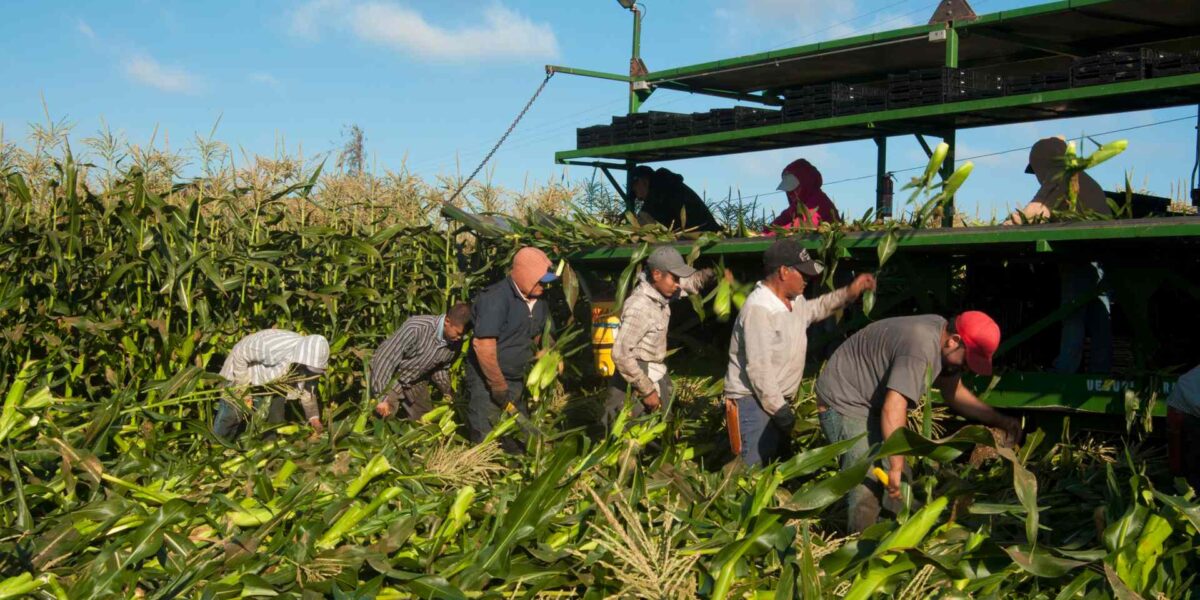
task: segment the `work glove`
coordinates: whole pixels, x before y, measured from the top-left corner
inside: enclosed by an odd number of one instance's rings
[[[776,411],[771,417],[771,421],[780,429],[784,432],[790,434],[793,429],[796,419],[795,415],[792,409],[789,405],[785,405]]]
[[[508,397],[508,388],[498,389],[493,387],[494,388],[488,388],[492,402],[503,409],[509,402]]]

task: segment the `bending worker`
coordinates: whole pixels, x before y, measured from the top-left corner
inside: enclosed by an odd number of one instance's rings
[[[771,226],[789,228],[816,228],[822,221],[837,222],[841,220],[833,203],[821,188],[823,181],[821,173],[806,159],[799,159],[787,165],[781,174],[781,181],[777,190],[786,192],[789,205],[771,224]]]
[[[808,301],[803,296],[807,278],[820,276],[824,268],[798,242],[788,239],[774,241],[764,254],[764,277],[747,297],[735,322],[730,344],[729,361],[725,383],[726,422],[732,449],[748,466],[768,462],[778,457],[782,441],[790,435],[796,418],[789,402],[799,388],[806,359],[807,329],[812,323],[825,319],[860,297],[863,292],[875,289],[876,281],[872,275],[861,274],[848,286]]]
[[[659,222],[671,230],[691,230],[720,232],[722,229],[699,195],[684,183],[682,176],[664,168],[656,170],[643,165],[635,168],[631,173],[631,189],[634,197],[643,202],[638,216],[640,222]]]
[[[385,396],[375,407],[375,413],[385,418],[396,413],[402,406],[408,419],[417,420],[432,409],[428,382],[432,382],[447,399],[452,397],[449,372],[449,366],[458,357],[463,336],[471,321],[471,309],[466,303],[457,303],[443,315],[420,315],[411,317],[378,348],[370,360],[370,385],[372,394]]]
[[[1076,373],[1080,369],[1085,338],[1091,338],[1088,366],[1089,373],[1104,374],[1112,371],[1113,349],[1110,300],[1106,292],[1096,289],[1104,276],[1100,263],[1083,260],[1070,260],[1059,263],[1060,281],[1060,300],[1062,304],[1072,304],[1088,294],[1093,297],[1063,319],[1059,352],[1054,364],[1054,371],[1067,374]],[[1032,201],[1023,209],[1009,218],[1008,225],[1050,218],[1052,211],[1068,211],[1068,184],[1063,181],[1063,159],[1067,150],[1067,143],[1062,137],[1047,137],[1036,142],[1031,149],[1026,173],[1035,175],[1040,187]],[[1069,185],[1077,190],[1075,213],[1111,216],[1112,212],[1101,186],[1084,171],[1073,176]]]
[[[1178,379],[1167,400],[1167,423],[1170,472],[1176,476],[1185,478],[1193,490],[1200,491],[1200,445],[1191,444],[1200,438],[1200,365],[1193,368]]]
[[[220,374],[231,387],[263,386],[273,383],[271,393],[267,396],[250,394],[248,390],[240,389],[235,394],[237,400],[223,399],[213,424],[213,432],[220,437],[232,437],[249,418],[251,410],[259,410],[264,400],[268,401],[267,422],[271,424],[283,423],[286,399],[299,400],[308,422],[318,434],[323,430],[318,403],[313,390],[315,386],[314,379],[325,372],[330,353],[329,343],[320,335],[303,335],[290,331],[275,329],[268,329],[249,335],[235,344],[223,364]]]
[[[1000,343],[1000,330],[994,321],[983,312],[969,311],[950,321],[936,315],[922,315],[884,319],[871,324],[853,335],[835,351],[816,382],[820,426],[831,444],[865,434],[839,460],[844,470],[868,455],[871,447],[881,443],[897,430],[906,427],[908,409],[925,396],[927,371],[947,403],[958,413],[1004,431],[1013,443],[1020,434],[1020,421],[1003,415],[980,401],[960,382],[963,366],[975,373],[986,376],[992,374],[992,356]],[[873,524],[879,515],[881,490],[877,481],[871,480],[870,484],[857,485],[849,494],[849,530],[859,533]],[[887,489],[890,497],[899,498],[904,456],[890,456]]]
[[[639,274],[639,283],[622,307],[621,324],[612,351],[612,356],[617,372],[611,379],[604,415],[604,425],[609,428],[613,420],[623,407],[631,387],[636,400],[632,407],[632,416],[637,417],[645,411],[655,411],[671,399],[672,385],[664,363],[667,352],[667,334],[671,313],[670,302],[689,294],[698,293],[716,277],[712,269],[698,270],[686,264],[680,253],[672,246],[660,246],[651,253],[647,260],[645,269]],[[726,270],[725,277],[731,281],[733,276]]]
[[[489,286],[475,300],[472,307],[474,336],[466,362],[466,385],[469,397],[465,417],[468,436],[473,443],[481,443],[499,421],[503,411],[518,411],[524,415],[529,414],[522,395],[525,378],[534,356],[534,346],[542,331],[548,317],[548,307],[543,299],[544,285],[556,279],[550,259],[541,250],[531,247],[523,247],[515,255],[509,276]],[[500,443],[508,453],[520,453],[524,450],[515,439],[506,438]]]

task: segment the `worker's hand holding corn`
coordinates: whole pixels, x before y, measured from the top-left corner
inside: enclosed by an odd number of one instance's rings
[[[900,499],[901,495],[901,491],[900,487],[903,471],[899,468],[893,466],[889,472],[887,478],[886,485],[889,497],[896,499]]]
[[[314,435],[320,435],[324,429],[323,425],[318,417],[314,417],[309,419],[309,423],[314,431]]]
[[[648,411],[655,411],[659,409],[661,405],[661,400],[658,392],[656,391],[643,398],[642,403]]]
[[[857,299],[865,292],[869,290],[875,290],[877,284],[875,276],[871,274],[860,274],[855,279],[848,287],[849,293],[853,299]]]

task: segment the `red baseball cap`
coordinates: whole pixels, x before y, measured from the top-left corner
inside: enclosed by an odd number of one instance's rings
[[[1000,343],[1001,335],[999,327],[993,319],[983,312],[977,311],[966,311],[957,317],[955,321],[955,329],[962,340],[966,351],[966,359],[967,367],[973,372],[980,375],[989,376],[993,374],[992,358]]]

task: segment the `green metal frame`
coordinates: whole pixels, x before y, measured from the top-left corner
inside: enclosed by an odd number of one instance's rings
[[[883,132],[879,125],[919,118],[983,112],[1000,109],[1027,107],[1044,104],[1112,97],[1200,86],[1200,74],[1182,75],[987,99],[981,99],[828,118],[669,139],[556,152],[554,160],[558,163],[579,158],[622,158],[642,152],[765,138],[772,136],[856,127]],[[710,152],[705,155],[714,155],[770,149],[776,147],[764,145]],[[796,147],[830,142],[826,140],[802,144],[781,140],[778,147]],[[1123,111],[1127,108],[1117,108],[1112,110],[1089,113],[1099,114]],[[844,139],[866,139],[874,135],[868,132],[861,136]],[[976,126],[991,126],[997,123],[982,123]],[[1035,118],[1025,118],[1022,122],[1039,120]],[[1179,104],[1192,104],[1190,100]],[[1040,118],[1053,118],[1052,114]]]
[[[1108,221],[1091,221],[1062,225],[1057,224],[934,229],[902,231],[898,241],[898,249],[950,249],[994,246],[1009,249],[1023,246],[1033,252],[1051,250],[1056,242],[1076,242],[1200,237],[1200,217],[1171,217]],[[777,239],[770,237],[721,240],[703,251],[704,256],[760,254]],[[585,264],[630,259],[635,249],[631,246],[611,248],[597,248],[571,256],[570,261]],[[873,253],[883,236],[883,232],[850,233],[838,242],[838,247],[848,253]],[[793,237],[808,249],[822,248],[822,238],[815,234],[799,234]],[[684,241],[674,244],[685,254],[691,249],[692,243]]]

